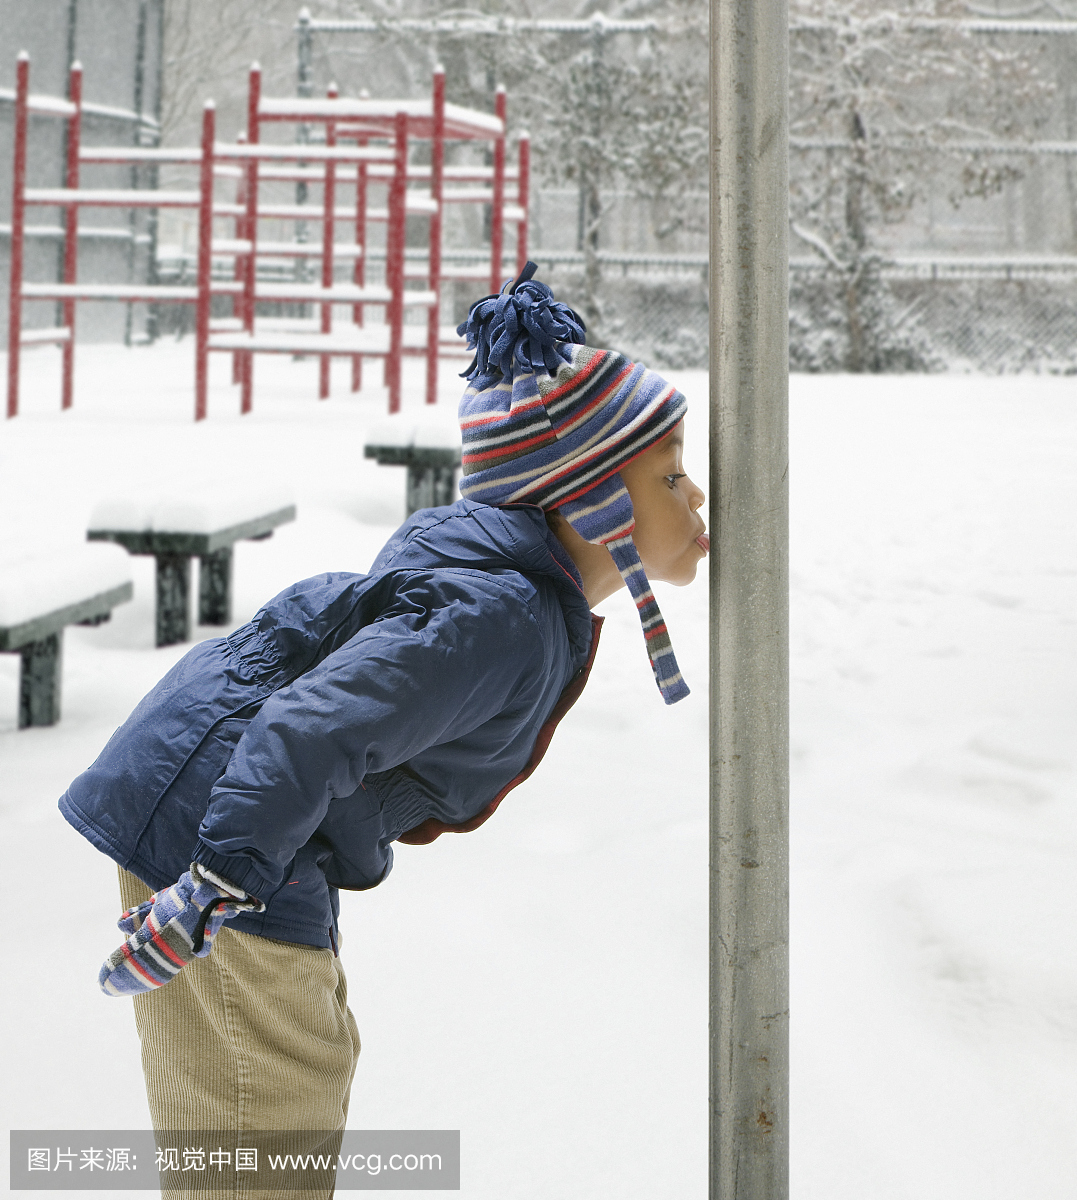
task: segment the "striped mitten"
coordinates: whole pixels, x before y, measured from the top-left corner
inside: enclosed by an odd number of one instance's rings
[[[118,924],[122,931],[129,934],[126,940],[103,964],[99,977],[100,988],[108,996],[135,995],[166,985],[192,958],[208,956],[214,938],[226,919],[244,911],[263,912],[265,907],[263,903],[200,865],[192,862],[190,870],[172,887],[156,893],[147,901],[123,914]]]
[[[154,905],[156,898],[156,893],[149,900],[145,901],[133,908],[124,911],[117,922],[117,926],[126,936],[135,933],[142,925]]]

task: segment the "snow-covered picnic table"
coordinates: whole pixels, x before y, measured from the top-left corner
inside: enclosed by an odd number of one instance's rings
[[[270,536],[277,526],[295,520],[296,509],[290,498],[279,493],[246,494],[222,491],[204,498],[163,495],[150,497],[105,499],[94,508],[87,534],[88,540],[116,542],[130,553],[153,555],[156,560],[156,646],[164,646],[187,641],[190,633],[189,608],[190,558],[199,557],[199,624],[226,625],[231,619],[233,545],[240,540],[259,540]]]
[[[433,407],[417,412],[396,414],[371,427],[367,434],[364,450],[365,457],[376,459],[380,465],[402,465],[407,468],[406,517],[421,508],[452,504],[455,492],[455,471],[461,464],[460,434],[455,412],[448,408]]]
[[[80,547],[46,556],[28,551],[4,556],[0,571],[0,651],[17,652],[21,655],[18,728],[56,724],[60,716],[62,645],[63,630],[69,624],[97,624],[109,619],[113,608],[132,599],[133,590],[129,560],[118,547]]]

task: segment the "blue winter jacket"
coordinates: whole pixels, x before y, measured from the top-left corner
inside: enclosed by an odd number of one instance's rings
[[[58,803],[66,819],[100,849],[155,889],[172,884],[195,859],[266,902],[265,914],[236,916],[233,927],[283,940],[336,948],[337,888],[364,890],[380,883],[391,869],[393,840],[428,841],[447,828],[472,828],[488,816],[509,786],[530,772],[547,745],[553,724],[583,688],[594,638],[592,620],[575,567],[534,506],[498,508],[464,501],[415,514],[385,546],[368,574],[330,573],[302,581],[282,592],[232,635],[199,643],[157,684]]]

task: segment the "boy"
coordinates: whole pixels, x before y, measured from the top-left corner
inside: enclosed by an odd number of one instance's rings
[[[501,294],[476,303],[462,328],[476,352],[460,411],[464,448],[460,503],[415,514],[389,541],[367,575],[327,574],[289,587],[229,637],[200,643],[163,678],[59,802],[66,819],[120,865],[125,942],[104,964],[99,982],[107,995],[132,995],[155,1129],[343,1130],[359,1044],[338,959],[337,888],[363,890],[380,884],[392,867],[392,841],[424,845],[445,832],[474,830],[538,763],[560,719],[582,691],[594,658],[601,622],[589,609],[626,583],[637,605],[656,681],[667,704],[687,695],[647,576],[686,585],[709,548],[699,510],[705,497],[681,470],[685,398],[657,376],[615,353],[586,348],[581,320],[535,280],[531,263]]]

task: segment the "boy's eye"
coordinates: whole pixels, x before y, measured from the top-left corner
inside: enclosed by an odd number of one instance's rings
[[[664,478],[667,482],[671,490],[676,487],[676,481],[681,478],[685,478],[686,474],[682,473],[680,474],[672,474],[664,476]]]

